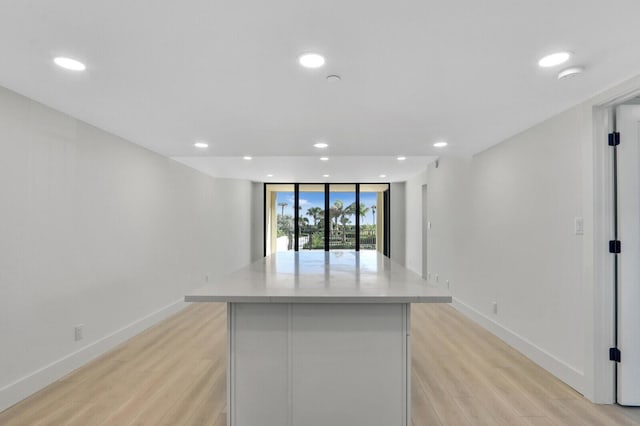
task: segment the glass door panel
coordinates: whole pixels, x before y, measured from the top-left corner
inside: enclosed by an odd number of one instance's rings
[[[341,249],[347,249],[354,250],[356,246],[356,236],[355,215],[357,214],[356,203],[356,189],[355,184],[331,184],[329,196],[330,206],[329,210],[330,224],[330,242],[329,246],[330,250]]]
[[[325,214],[325,184],[299,184],[299,250],[325,250],[325,224],[324,220]]]

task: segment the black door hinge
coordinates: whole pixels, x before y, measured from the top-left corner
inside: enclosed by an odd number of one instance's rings
[[[617,348],[610,348],[609,351],[609,359],[612,361],[619,362],[617,363],[621,362],[621,351]]]
[[[621,241],[619,240],[613,240],[609,241],[609,252],[614,254],[618,254],[621,253]]]
[[[616,146],[620,144],[620,133],[618,132],[613,132],[608,134],[608,145],[611,146]]]

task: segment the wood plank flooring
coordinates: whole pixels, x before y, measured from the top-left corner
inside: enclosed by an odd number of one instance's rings
[[[194,304],[173,317],[139,335],[103,356],[0,414],[0,425],[203,425],[226,426],[226,309],[224,304]],[[414,426],[429,425],[640,425],[640,410],[615,406],[595,405],[489,333],[446,305],[417,304],[412,306],[412,390],[413,422]]]

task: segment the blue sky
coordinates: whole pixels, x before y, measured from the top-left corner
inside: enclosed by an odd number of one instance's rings
[[[324,193],[320,192],[300,192],[300,204],[302,208],[302,213],[305,214],[308,209],[312,207],[319,207],[324,209]],[[294,192],[278,192],[276,199],[277,212],[281,215],[282,207],[277,205],[282,202],[286,202],[287,204],[284,209],[284,214],[293,216],[294,196]],[[341,192],[339,193],[330,193],[330,200],[331,204],[338,199],[342,200],[345,206],[355,202],[355,193]],[[376,203],[377,197],[377,193],[373,192],[360,192],[360,202],[369,208]],[[362,224],[372,224],[374,219],[370,208],[365,217],[360,219]],[[352,219],[353,223],[356,221]]]

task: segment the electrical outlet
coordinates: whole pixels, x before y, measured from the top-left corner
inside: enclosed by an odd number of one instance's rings
[[[205,282],[209,282],[209,275],[207,275],[209,274],[205,275]]]
[[[437,274],[435,274],[435,282],[438,283],[439,283],[439,275]]]
[[[492,303],[493,307],[493,312],[494,314],[498,314],[498,306],[497,302],[494,302]]]
[[[74,337],[75,341],[79,341],[83,339],[83,324],[79,324],[74,327]]]
[[[448,280],[446,280],[446,285],[447,289],[450,289],[450,281]]]

